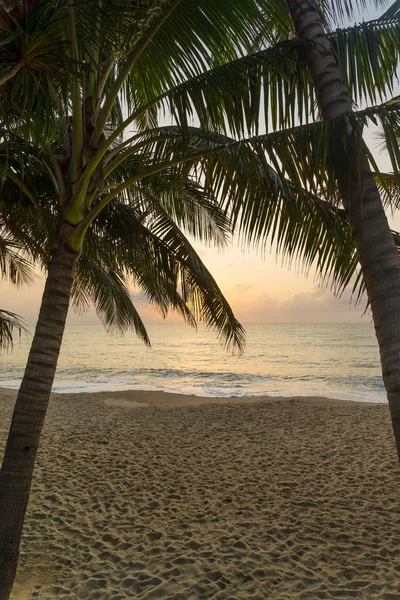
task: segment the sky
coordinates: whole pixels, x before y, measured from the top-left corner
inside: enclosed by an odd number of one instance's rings
[[[250,248],[243,253],[236,239],[221,253],[214,249],[194,244],[202,259],[215,278],[232,307],[237,318],[244,323],[276,322],[280,323],[299,322],[358,322],[371,320],[369,313],[363,315],[365,307],[365,301],[355,308],[349,289],[339,298],[335,298],[334,293],[315,280],[315,271],[310,271],[308,278],[294,267],[289,269],[273,251],[267,250],[264,257]],[[23,316],[30,326],[35,323],[39,309],[44,282],[39,272],[33,285],[28,288],[16,289],[4,282],[0,282],[0,307],[17,313]],[[162,318],[147,304],[145,300],[134,292],[134,300],[145,324],[161,322]],[[381,168],[389,169],[388,158],[377,149],[378,143],[375,130],[367,133],[367,141],[374,153]],[[85,324],[98,322],[95,311],[89,311],[83,315],[70,311],[69,324]],[[370,9],[363,17],[367,20],[382,12]],[[400,217],[390,222],[393,228],[400,230]],[[181,321],[177,315],[170,315],[169,321]]]

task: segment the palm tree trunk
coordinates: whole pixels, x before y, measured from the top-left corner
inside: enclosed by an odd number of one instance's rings
[[[16,573],[22,529],[29,497],[35,461],[55,373],[68,311],[70,296],[79,254],[67,249],[58,249],[53,253],[48,266],[48,274],[37,324],[25,372],[17,398],[0,474],[0,600],[9,600]]]
[[[400,261],[379,194],[363,145],[362,139],[353,131],[349,131],[345,142],[341,142],[341,147],[335,149],[335,159],[336,175],[351,231],[357,249],[370,304],[380,350],[383,378],[387,393],[398,455],[400,460]],[[298,37],[314,42],[314,47],[306,52],[306,60],[312,79],[321,114],[323,119],[332,119],[352,111],[351,99],[342,81],[341,75],[332,48],[313,0],[286,0]]]

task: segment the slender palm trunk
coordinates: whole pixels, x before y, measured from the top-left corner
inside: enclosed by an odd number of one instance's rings
[[[25,372],[17,398],[0,474],[0,600],[9,600],[16,573],[22,528],[29,497],[35,461],[55,373],[67,316],[72,285],[74,278],[78,254],[64,249],[58,249],[53,254],[48,266],[48,274],[37,324]]]
[[[400,261],[379,194],[367,157],[362,145],[362,139],[350,130],[347,139],[340,147],[335,149],[336,174],[350,227],[358,253],[369,300],[380,350],[383,378],[387,393],[398,454],[400,460]],[[313,0],[286,0],[298,37],[310,40],[319,46],[307,51],[306,60],[313,81],[317,99],[323,119],[331,119],[352,111],[351,100],[344,85],[332,48]]]

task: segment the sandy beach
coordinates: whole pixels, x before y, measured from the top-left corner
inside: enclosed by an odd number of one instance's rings
[[[153,392],[106,393],[52,396],[44,433],[24,533],[18,578],[12,600],[94,599],[245,600],[380,599],[400,599],[400,470],[396,456],[387,406],[345,402],[314,398],[281,399],[277,398],[206,399]],[[13,405],[14,392],[0,390],[0,448],[2,452]]]

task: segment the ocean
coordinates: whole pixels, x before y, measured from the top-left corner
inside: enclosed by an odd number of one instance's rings
[[[156,390],[201,396],[220,397],[252,395],[285,396],[315,395],[357,401],[387,402],[381,375],[378,349],[372,325],[368,323],[344,324],[246,324],[247,343],[243,356],[231,355],[221,346],[213,332],[201,327],[196,331],[183,324],[160,324],[147,326],[153,347],[147,348],[131,333],[119,337],[106,333],[100,323],[96,325],[67,326],[53,390],[57,392],[85,392],[133,389],[142,390]],[[19,384],[29,350],[30,339],[25,337],[16,341],[13,351],[0,354],[0,387],[16,388]]]

